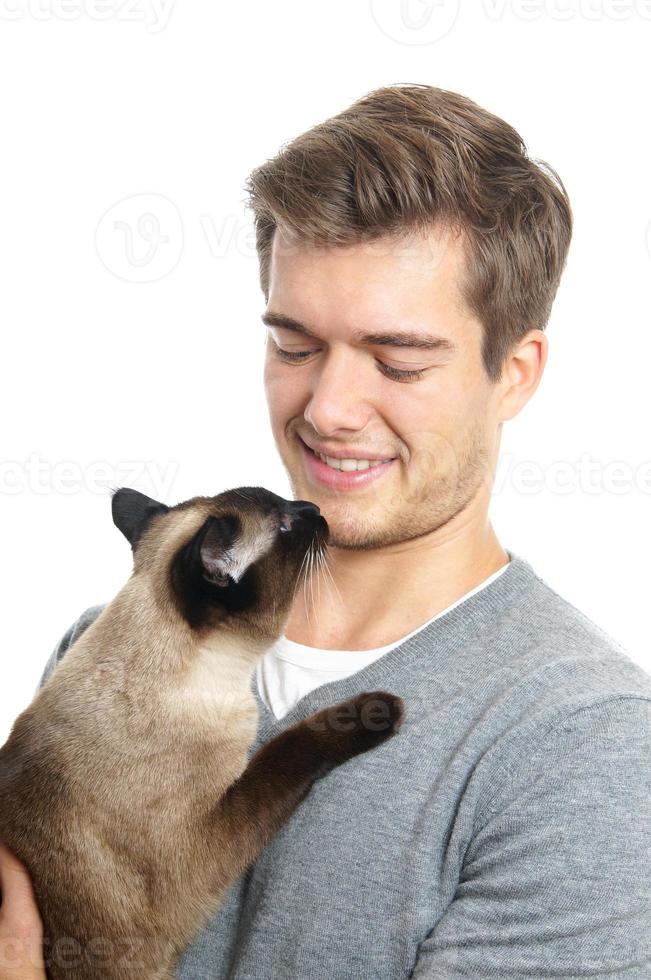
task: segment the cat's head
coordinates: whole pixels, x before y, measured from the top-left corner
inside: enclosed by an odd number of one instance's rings
[[[325,555],[329,528],[316,505],[308,501],[289,501],[261,487],[239,487],[212,497],[198,496],[169,507],[131,488],[120,488],[112,494],[112,520],[132,545],[135,575],[148,579],[155,601],[162,605],[171,605],[190,628],[200,633],[222,627],[272,640],[282,632],[300,579]]]

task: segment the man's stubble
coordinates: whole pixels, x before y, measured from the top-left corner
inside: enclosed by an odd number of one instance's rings
[[[412,540],[434,532],[447,524],[464,511],[477,494],[492,478],[490,449],[486,444],[486,430],[482,422],[477,422],[467,433],[459,449],[455,449],[446,438],[431,432],[410,440],[411,454],[405,462],[401,457],[392,465],[398,469],[395,474],[389,473],[364,490],[338,493],[313,487],[303,474],[303,461],[296,462],[299,479],[286,467],[294,498],[311,500],[319,505],[330,527],[329,546],[352,550],[371,550]]]

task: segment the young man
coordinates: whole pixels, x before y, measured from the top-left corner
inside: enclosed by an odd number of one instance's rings
[[[422,85],[381,88],[294,141],[249,178],[268,331],[264,379],[273,435],[296,497],[315,501],[330,524],[330,578],[314,578],[312,589],[298,593],[283,639],[263,657],[252,683],[261,709],[256,748],[300,718],[359,691],[384,688],[404,697],[407,715],[398,737],[320,780],[251,870],[230,891],[224,906],[181,959],[178,977],[243,980],[367,980],[554,977],[647,978],[651,975],[651,901],[649,797],[651,770],[651,680],[614,641],[543,582],[524,558],[502,547],[487,516],[503,423],[517,414],[537,389],[547,358],[546,324],[571,237],[571,212],[563,185],[553,170],[528,158],[519,136],[510,126],[462,96]],[[38,938],[40,921],[23,868],[5,856],[21,894],[8,896],[0,933]],[[72,625],[53,652],[42,680],[102,608],[93,606]]]

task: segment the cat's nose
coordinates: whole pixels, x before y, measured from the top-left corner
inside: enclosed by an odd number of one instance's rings
[[[320,508],[314,503],[307,501],[297,500],[299,501],[288,501],[281,513],[280,531],[290,531],[297,521],[308,521],[312,520],[320,515]]]

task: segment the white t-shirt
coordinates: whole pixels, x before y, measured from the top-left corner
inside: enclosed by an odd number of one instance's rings
[[[420,631],[429,623],[442,616],[496,579],[508,567],[508,563],[446,608],[405,636],[387,645],[367,650],[331,650],[312,647],[295,642],[282,635],[265,653],[258,663],[256,670],[257,685],[262,699],[279,720],[307,693],[322,684],[346,677],[358,671]]]

